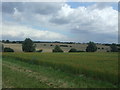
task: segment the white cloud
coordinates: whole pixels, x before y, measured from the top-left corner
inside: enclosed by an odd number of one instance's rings
[[[12,38],[11,39],[15,38],[13,39],[19,39],[23,40],[28,37],[34,40],[62,40],[64,38],[66,41],[67,37],[66,36],[58,33],[48,31],[33,29],[31,28],[26,26],[14,25],[9,24],[11,25],[5,24],[2,26],[2,34],[3,38],[7,37],[8,39]]]
[[[23,19],[22,13],[17,10],[17,8],[14,8],[13,18],[18,21],[22,21]]]
[[[70,37],[69,40],[74,39],[72,40],[80,41],[80,38],[84,38],[84,40],[93,39],[95,36],[92,37],[93,33],[95,35],[100,35],[104,34],[106,37],[104,38],[110,38],[110,36],[116,37],[116,36],[118,32],[118,11],[114,10],[112,6],[106,5],[108,3],[97,3],[91,6],[86,7],[82,6],[80,6],[76,8],[71,8],[71,6],[66,3],[18,3],[16,4],[12,3],[13,5],[12,7],[10,4],[6,4],[7,6],[8,7],[4,7],[3,12],[4,16],[3,17],[3,22],[8,21],[8,18],[12,20],[18,24],[9,26],[5,25],[4,29],[6,30],[4,36],[4,37],[8,35],[5,34],[7,34],[12,37],[16,37],[22,35],[24,36],[22,37],[32,37],[32,38],[40,40],[42,37],[43,41],[44,39],[55,40],[61,40],[65,38]],[[46,30],[38,30],[30,28],[27,27],[30,26],[36,26],[46,28]],[[21,23],[26,24],[23,26],[21,26]],[[89,34],[89,35],[86,36],[85,34]],[[67,37],[65,36],[63,35],[67,35]],[[90,33],[91,35],[89,38]],[[5,13],[8,12],[7,14]],[[9,30],[8,32],[6,31]],[[9,9],[10,7],[10,11]],[[12,34],[13,32],[13,36]]]
[[[90,7],[86,8],[87,7],[79,7],[74,9],[67,5],[64,5],[60,11],[58,11],[62,13],[58,13],[58,15],[57,16],[52,18],[54,20],[53,23],[60,24],[69,24],[69,29],[76,30],[76,29],[80,31],[84,30],[85,32],[87,31],[95,33],[103,33],[110,34],[117,33],[118,29],[117,30],[118,22],[118,14],[117,14],[118,12],[111,7],[109,6],[110,7],[106,7],[103,9],[97,9],[99,8],[90,9]]]

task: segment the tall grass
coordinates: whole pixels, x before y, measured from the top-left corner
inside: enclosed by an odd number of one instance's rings
[[[3,53],[3,57],[9,57],[14,58],[18,60],[19,60],[33,64],[47,66],[64,71],[70,73],[75,74],[79,76],[80,74],[84,74],[86,76],[93,77],[95,79],[100,79],[111,82],[115,84],[119,83],[118,82],[118,54],[116,53]]]

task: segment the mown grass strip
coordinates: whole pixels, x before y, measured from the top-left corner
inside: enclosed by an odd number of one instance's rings
[[[36,79],[32,77],[27,77],[29,76],[25,74],[27,73],[16,71],[18,70],[14,70],[3,65],[3,78],[2,76],[3,80],[3,88],[51,88],[49,86],[44,83],[40,82],[42,81],[36,80]]]

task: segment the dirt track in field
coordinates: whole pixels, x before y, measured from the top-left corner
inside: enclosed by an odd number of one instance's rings
[[[12,63],[12,64],[8,62],[4,61],[4,63],[2,64],[4,67],[10,68],[11,70],[13,70],[13,71],[18,71],[22,73],[26,73],[29,79],[29,77],[35,78],[36,80],[39,80],[40,82],[45,83],[47,85],[51,87],[52,86],[53,88],[59,88],[62,87],[62,88],[65,88],[65,87],[72,87],[68,85],[69,82],[66,82],[62,80],[57,80],[57,81],[56,80],[52,78],[52,79],[46,76],[44,76],[37,72],[34,72],[35,71],[30,70],[20,66],[18,66]],[[10,86],[11,88],[13,88],[13,86]],[[9,87],[9,86],[8,86]]]

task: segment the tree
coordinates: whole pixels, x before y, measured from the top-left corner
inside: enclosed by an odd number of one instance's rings
[[[6,40],[6,43],[10,43],[10,41],[8,40]]]
[[[2,52],[4,52],[4,45],[2,43]]]
[[[87,47],[86,50],[88,52],[95,52],[97,49],[97,47],[95,43],[93,42],[89,42]]]
[[[68,51],[71,52],[76,52],[78,51],[74,48],[72,48]]]
[[[2,40],[2,43],[5,43],[5,40]]]
[[[14,50],[8,47],[5,47],[4,50],[4,52],[14,52]]]
[[[0,52],[3,52],[4,48],[4,47],[2,43],[0,43]]]
[[[57,44],[53,50],[53,52],[63,52],[63,51]]]
[[[113,44],[110,45],[111,51],[112,52],[117,52],[118,50],[117,45],[113,43]]]
[[[29,38],[27,38],[23,41],[22,46],[22,50],[25,52],[34,52],[35,50],[36,45],[34,45],[33,41]]]

